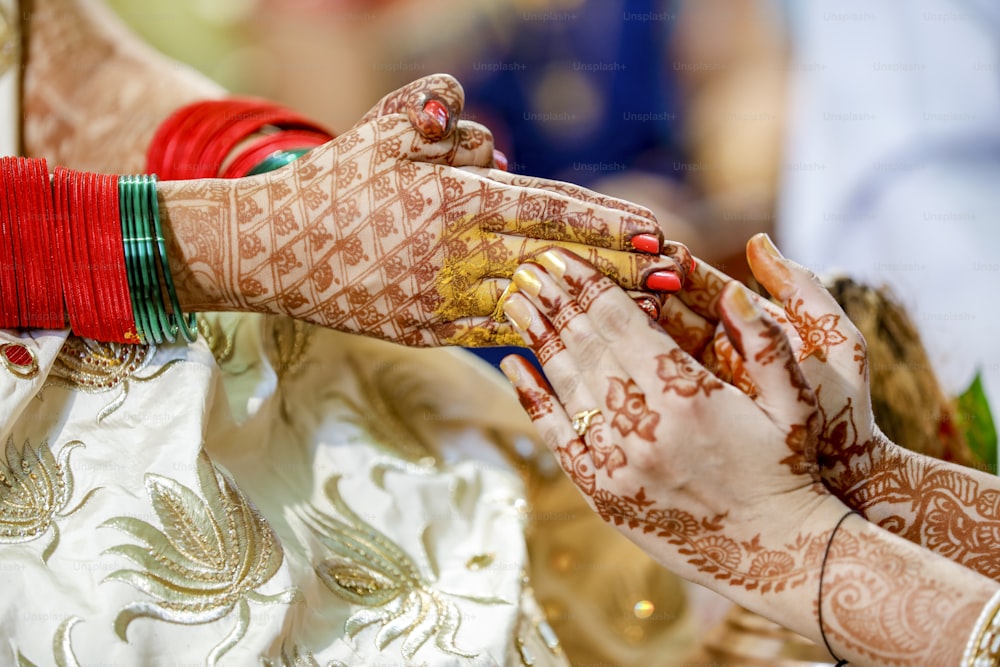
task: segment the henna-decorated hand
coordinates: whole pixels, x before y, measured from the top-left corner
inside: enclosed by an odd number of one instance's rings
[[[392,111],[401,105],[412,110],[425,93],[390,95],[397,107],[381,102],[363,122],[286,168],[236,183],[238,252],[226,283],[236,286],[237,307],[277,312],[338,329],[382,337],[410,345],[460,345],[520,344],[520,339],[498,312],[498,303],[516,266],[549,246],[563,246],[588,259],[621,286],[629,289],[678,288],[692,259],[683,245],[661,245],[658,223],[645,209],[564,183],[511,175],[493,168],[492,138],[486,127],[462,121],[439,141],[430,141],[414,128],[423,121]],[[660,248],[662,255],[633,252],[633,238],[644,234],[642,248]],[[449,118],[455,118],[461,99],[451,90]],[[184,209],[170,215],[173,228],[184,227]],[[457,169],[451,164],[475,165],[479,168]]]
[[[820,485],[814,457],[818,422],[814,394],[799,372],[793,352],[779,326],[754,303],[746,289],[734,283],[725,289],[717,305],[727,332],[747,362],[746,370],[759,390],[753,399],[713,376],[685,352],[608,280],[569,253],[551,250],[513,275],[519,289],[504,307],[540,360],[551,387],[521,357],[507,357],[501,366],[514,385],[522,403],[561,464],[597,512],[669,568],[690,579],[738,597],[760,598],[759,594],[797,588],[815,574],[829,531],[845,508]],[[575,429],[570,416],[594,409],[601,410],[581,437]]]
[[[501,364],[543,437],[595,510],[667,567],[818,642],[828,641],[833,654],[856,665],[956,665],[977,616],[997,586],[971,571],[855,517],[820,484],[814,457],[819,420],[813,391],[805,380],[783,329],[739,284],[728,284],[710,301],[756,393],[751,397],[709,373],[633,305],[622,291],[570,254],[555,249],[538,257],[541,266],[525,265],[513,277],[520,290],[508,300],[505,309],[539,357],[553,385],[548,385],[523,358],[509,357]],[[790,285],[802,277],[773,255],[773,272],[783,265]],[[569,417],[601,411],[588,422]],[[781,292],[794,305],[797,295]],[[798,293],[808,305],[813,295]],[[823,342],[806,338],[818,348]]]
[[[755,277],[785,308],[781,321],[789,337],[799,342],[799,367],[816,392],[822,424],[817,452],[823,483],[846,504],[887,529],[996,580],[1000,580],[1000,556],[994,547],[1000,533],[1000,481],[996,477],[911,452],[889,441],[877,427],[871,403],[865,340],[814,274],[781,256],[764,234],[750,240],[746,252]],[[701,264],[689,277],[684,291],[664,304],[661,321],[669,332],[687,342],[686,349],[713,361],[716,373],[752,395],[756,390],[721,327],[712,325],[719,316],[716,304],[729,277]],[[773,304],[757,299],[766,308],[774,309]]]

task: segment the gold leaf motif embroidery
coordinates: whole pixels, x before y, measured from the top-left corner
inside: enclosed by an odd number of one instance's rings
[[[145,476],[147,495],[163,527],[163,531],[142,520],[123,516],[110,519],[102,525],[116,528],[140,540],[142,544],[125,544],[112,547],[105,552],[122,557],[139,566],[138,570],[117,570],[104,580],[126,583],[149,595],[154,600],[135,602],[122,609],[116,618],[115,629],[121,639],[127,642],[127,628],[137,618],[146,617],[178,624],[202,624],[221,619],[236,610],[236,626],[209,654],[205,663],[213,665],[245,636],[250,622],[249,602],[260,604],[290,603],[298,593],[292,588],[270,596],[255,592],[276,574],[283,560],[283,549],[273,529],[232,480],[216,469],[203,451],[197,459],[197,475],[203,496],[172,479],[151,473]]]
[[[433,588],[412,559],[404,550],[353,512],[344,501],[338,490],[339,477],[331,477],[325,485],[327,498],[343,520],[327,514],[313,507],[300,508],[297,512],[301,520],[327,549],[330,556],[313,564],[317,575],[327,588],[339,597],[363,608],[353,613],[345,623],[345,631],[352,639],[365,628],[376,624],[381,626],[374,641],[380,651],[402,637],[401,655],[409,661],[430,638],[441,651],[464,658],[472,658],[479,654],[460,650],[455,644],[455,637],[460,627],[461,619],[457,606],[444,596],[461,598],[484,604],[510,604],[506,600],[448,593]]]
[[[146,382],[156,379],[181,360],[175,359],[168,362],[148,376],[136,375],[149,364],[156,352],[156,346],[100,342],[74,336],[69,336],[56,358],[44,387],[57,386],[89,393],[103,393],[121,387],[119,394],[97,414],[98,423],[120,408],[126,400],[131,382]]]
[[[6,442],[5,460],[0,461],[0,543],[19,543],[34,540],[52,531],[52,538],[41,554],[43,562],[47,562],[59,543],[59,533],[55,518],[68,516],[83,506],[98,489],[92,489],[74,509],[64,511],[74,491],[73,477],[69,465],[69,456],[73,449],[84,446],[82,442],[74,440],[63,445],[57,456],[53,455],[46,439],[37,447],[32,447],[27,440],[19,450],[12,436]]]
[[[74,653],[71,643],[71,631],[73,626],[82,620],[78,617],[72,616],[65,619],[57,629],[53,638],[53,663],[57,667],[80,667],[80,664]],[[36,667],[35,663],[27,659],[21,652],[17,651],[17,667]]]
[[[239,327],[239,322],[233,327],[232,331],[227,331],[218,319],[205,316],[200,316],[197,321],[198,331],[201,337],[205,341],[217,363],[221,367],[231,360],[235,351],[235,343],[236,331]]]
[[[376,374],[369,380],[354,359],[347,357],[346,362],[355,378],[360,396],[360,403],[343,390],[331,390],[325,397],[343,404],[350,412],[344,419],[364,430],[374,444],[409,462],[434,465],[438,461],[437,453],[416,427],[414,417],[436,416],[437,411],[426,399],[427,391],[421,392],[419,381],[408,377],[397,370],[388,370]]]
[[[306,323],[286,317],[275,316],[270,318],[270,333],[269,350],[272,366],[279,378],[294,375],[300,368],[311,341],[312,333],[312,327]]]

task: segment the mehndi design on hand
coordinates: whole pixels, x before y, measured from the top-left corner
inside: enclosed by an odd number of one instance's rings
[[[390,113],[407,99],[423,99],[423,93],[396,94],[396,108],[384,102],[360,124],[286,168],[237,182],[233,196],[212,183],[178,184],[165,199],[183,206],[167,206],[186,266],[177,266],[174,275],[198,303],[185,305],[191,310],[223,302],[226,309],[247,309],[281,313],[332,328],[385,338],[409,345],[461,345],[522,344],[509,324],[494,317],[515,267],[553,245],[566,248],[587,259],[618,284],[630,290],[645,290],[652,277],[669,277],[678,288],[693,260],[684,246],[663,243],[657,222],[647,210],[568,184],[529,177],[517,177],[492,168],[493,143],[487,128],[462,120],[443,140],[430,142],[415,129],[409,115]],[[654,242],[661,254],[637,252],[630,241],[637,236]],[[450,105],[460,104],[459,94],[436,93]],[[235,209],[235,226],[226,217],[229,209]],[[461,109],[448,109],[451,118]]]

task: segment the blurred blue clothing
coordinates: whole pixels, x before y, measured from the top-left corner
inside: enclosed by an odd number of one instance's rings
[[[552,3],[550,9],[521,11],[499,31],[483,30],[479,53],[466,71],[457,73],[465,88],[467,116],[488,125],[494,133],[497,147],[508,154],[513,172],[588,185],[601,178],[635,168],[677,178],[683,174],[674,167],[679,158],[678,131],[680,125],[677,81],[668,46],[676,17],[673,1],[643,0],[588,0],[569,10]],[[476,349],[479,356],[495,364],[516,348]]]

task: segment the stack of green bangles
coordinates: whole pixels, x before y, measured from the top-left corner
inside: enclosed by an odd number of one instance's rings
[[[179,331],[188,342],[194,341],[197,335],[195,315],[184,317],[169,268],[159,213],[155,176],[140,175],[136,176],[120,176],[118,182],[119,199],[127,279],[137,332],[141,340],[146,343],[175,342]],[[170,310],[165,305],[169,299]]]

